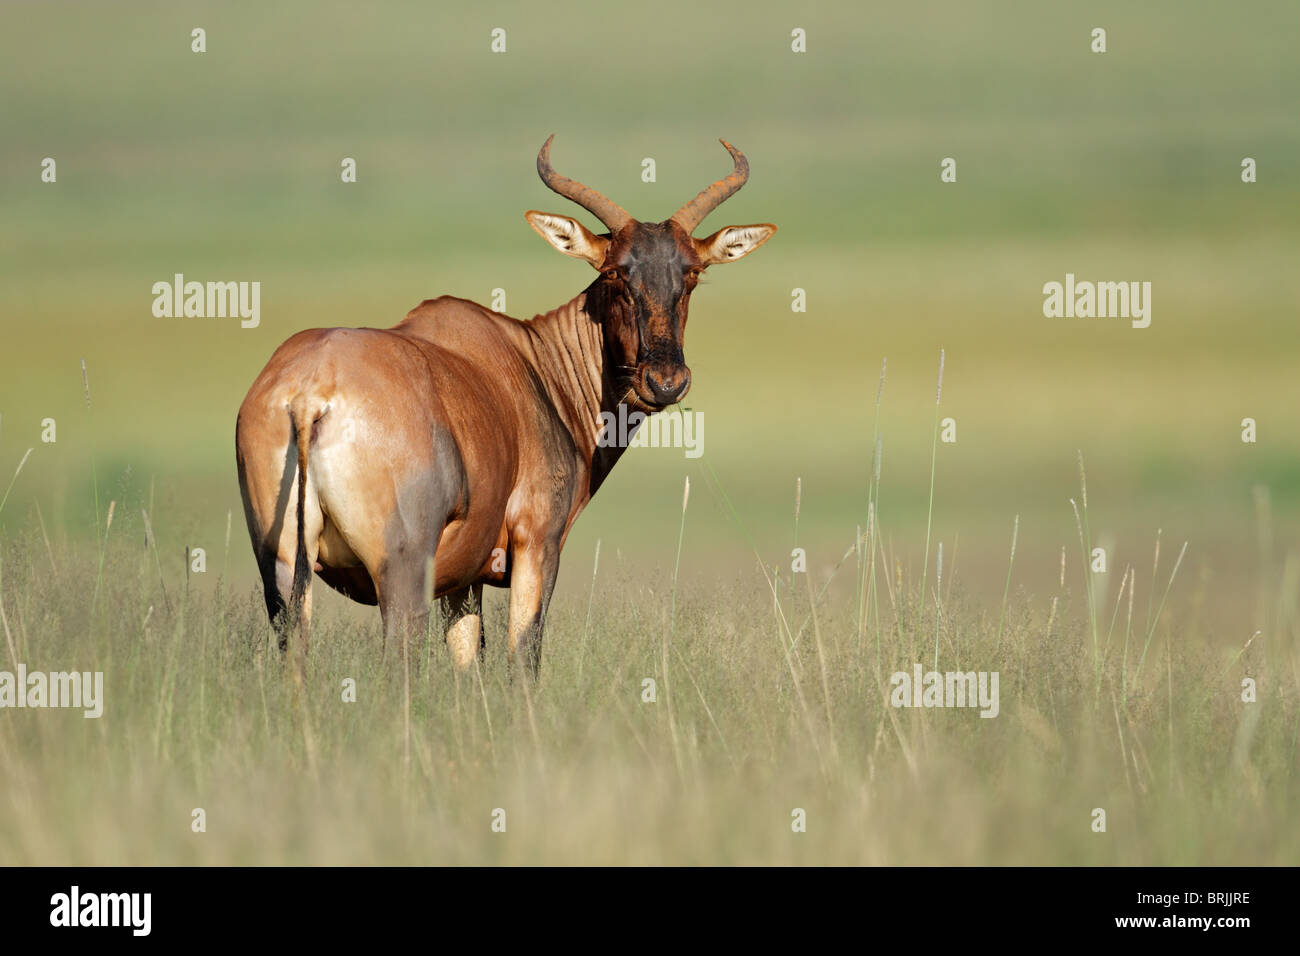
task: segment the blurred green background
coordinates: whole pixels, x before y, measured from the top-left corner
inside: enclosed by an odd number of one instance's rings
[[[882,528],[899,560],[918,573],[923,551],[938,351],[947,350],[941,414],[957,419],[957,444],[939,446],[933,527],[966,590],[1001,596],[1012,520],[1021,515],[1016,581],[1034,593],[1057,578],[1061,545],[1078,571],[1071,496],[1078,494],[1076,449],[1087,459],[1093,537],[1113,541],[1112,573],[1131,561],[1146,572],[1156,531],[1188,547],[1189,584],[1211,593],[1204,612],[1236,640],[1248,635],[1259,569],[1294,546],[1300,507],[1300,292],[1297,288],[1300,30],[1294,2],[1094,4],[1075,12],[1036,2],[944,2],[869,7],[847,4],[477,4],[463,11],[432,4],[7,4],[0,8],[0,456],[4,482],[27,447],[36,447],[2,517],[5,534],[33,526],[37,504],[57,548],[92,536],[91,467],[128,530],[150,499],[169,574],[180,575],[186,544],[221,553],[228,512],[235,514],[230,572],[250,587],[255,575],[240,512],[232,446],[236,410],[253,378],[282,339],[307,326],[392,325],[423,298],[448,293],[483,301],[504,287],[509,314],[526,317],[565,302],[590,282],[591,269],[544,246],[521,217],[530,207],[591,218],[542,187],[533,168],[538,147],[553,132],[556,168],[605,192],[640,218],[660,220],[729,168],[719,135],[749,155],[753,178],[701,228],[771,220],[781,232],[747,261],[714,269],[694,299],[685,352],[696,382],[685,404],[705,416],[705,458],[646,448],[628,454],[570,536],[558,594],[583,597],[594,545],[660,581],[672,568],[683,475],[694,482],[683,567],[722,586],[755,564],[789,561],[795,479],[803,479],[799,539],[820,576],[840,558],[863,519],[878,372],[884,357]],[[1070,272],[1082,279],[1151,281],[1153,324],[1141,331],[1118,319],[1044,319],[1041,286]],[[236,319],[154,319],[150,286],[179,272],[191,279],[261,281],[261,327],[244,331]],[[735,505],[741,528],[705,479],[707,462]],[[1244,416],[1259,421],[1259,444],[1240,442]],[[1090,53],[1090,30],[1108,30],[1108,53]],[[1258,160],[1258,183],[1240,182],[1244,156]],[[340,182],[342,158],[357,159],[358,183]],[[940,183],[942,158],[957,159],[958,182]],[[41,183],[40,161],[56,158],[58,183]],[[57,419],[57,444],[40,443],[43,418]],[[507,53],[490,53],[492,28],[507,30]],[[207,30],[207,53],[190,52],[192,28]],[[83,401],[80,359],[88,364],[93,409]],[[640,181],[642,158],[656,159],[657,183]],[[793,28],[807,30],[807,53],[790,51]],[[791,313],[793,288],[806,289],[807,313]],[[319,607],[346,604],[318,586]]]

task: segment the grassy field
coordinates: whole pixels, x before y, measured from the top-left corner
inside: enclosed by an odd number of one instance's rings
[[[1266,630],[1232,651],[1218,650],[1200,612],[1215,599],[1215,585],[1185,588],[1170,602],[1184,556],[1166,540],[1108,602],[1094,575],[1063,578],[1046,612],[1022,593],[1008,553],[1009,603],[981,610],[937,567],[928,608],[880,537],[867,535],[829,577],[750,570],[708,584],[644,572],[633,559],[605,552],[584,594],[568,594],[552,612],[541,685],[512,679],[502,651],[504,605],[489,604],[490,654],[468,674],[452,672],[440,643],[381,648],[373,625],[327,615],[316,629],[306,692],[294,691],[254,591],[159,578],[157,557],[136,529],[115,524],[95,551],[57,554],[33,533],[8,543],[3,564],[4,628],[10,658],[38,671],[72,659],[105,673],[105,717],[89,721],[76,712],[9,711],[0,727],[0,858],[9,863],[143,864],[394,863],[1287,864],[1296,860],[1297,738],[1300,710],[1294,666],[1300,566],[1292,555],[1277,583],[1260,581]],[[890,675],[921,661],[945,670],[999,672],[998,713],[890,707]],[[1245,675],[1259,686],[1256,702],[1241,703]],[[1092,829],[1097,808],[1106,811],[1105,833]],[[195,808],[203,810],[204,832],[191,831]],[[678,535],[691,542],[688,506]]]
[[[1296,863],[1300,542],[1300,293],[1293,276],[1300,249],[1300,27],[1289,2],[1054,5],[940,0],[869,12],[849,4],[747,4],[742,14],[673,0],[647,11],[594,4],[491,4],[466,12],[391,1],[362,14],[346,4],[6,4],[0,14],[0,589],[6,668],[104,670],[105,716],[6,709],[0,719],[0,863],[307,862]],[[526,208],[576,214],[536,179],[535,151],[555,132],[554,163],[649,220],[663,217],[728,168],[719,135],[747,152],[753,179],[702,226],[774,221],[781,231],[748,261],[713,270],[694,298],[685,349],[695,382],[686,403],[706,420],[702,459],[671,449],[630,450],[571,534],[535,689],[509,683],[503,661],[504,595],[488,595],[489,653],[481,672],[456,678],[441,648],[380,648],[378,616],[316,585],[317,624],[306,693],[295,702],[265,627],[234,474],[233,429],[239,401],[277,343],[303,327],[392,324],[422,299],[446,292],[484,301],[502,287],[510,315],[529,316],[572,298],[592,273],[544,246],[522,220]],[[890,674],[935,658],[941,667],[1001,673],[1001,714],[887,707]],[[150,286],[180,271],[193,279],[261,281],[262,323],[152,317]],[[1153,323],[1043,317],[1043,283],[1078,277],[1152,282]],[[1089,574],[1070,499],[1082,505],[1079,453],[1088,466],[1088,546],[1106,549],[1107,571]],[[946,356],[940,416],[956,420],[956,443],[933,443],[939,350]],[[1108,53],[1088,51],[1093,27],[1108,29]],[[808,574],[791,574],[793,547],[807,549]],[[957,183],[939,182],[942,158],[957,159]],[[357,183],[339,181],[342,158],[357,159]],[[207,53],[191,53],[190,30],[207,29]],[[489,52],[493,27],[508,32],[507,53]],[[192,808],[207,809],[207,833],[190,832]],[[206,571],[186,571],[192,548],[205,549]],[[808,52],[790,52],[793,28],[807,30]],[[808,811],[807,833],[791,833],[793,808]],[[57,159],[57,182],[41,182],[42,158]],[[682,486],[693,485],[679,552]],[[1240,181],[1246,156],[1258,161],[1258,182]],[[1110,817],[1106,835],[1089,828],[1097,806]],[[1240,701],[1244,677],[1257,681],[1257,703]],[[507,834],[489,828],[496,807],[507,810]],[[1240,440],[1245,417],[1258,421],[1258,441]]]

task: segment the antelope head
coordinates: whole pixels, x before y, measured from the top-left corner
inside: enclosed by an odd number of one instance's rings
[[[690,388],[691,374],[682,352],[690,297],[705,269],[712,265],[736,261],[766,242],[778,228],[771,223],[725,227],[701,240],[691,235],[706,216],[747,182],[750,167],[744,155],[725,140],[721,141],[733,159],[734,170],[699,193],[668,219],[658,223],[640,222],[596,190],[556,173],[548,159],[553,135],[538,152],[537,169],[547,187],[587,209],[610,231],[597,236],[572,217],[529,210],[524,216],[533,229],[562,253],[588,261],[601,275],[586,289],[586,309],[603,327],[606,377],[615,393],[627,396],[622,400],[648,414],[678,402]]]

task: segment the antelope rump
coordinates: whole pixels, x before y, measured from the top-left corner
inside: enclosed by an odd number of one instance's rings
[[[777,229],[770,224],[725,227],[701,240],[691,235],[702,220],[749,179],[747,158],[724,140],[735,168],[661,223],[640,222],[601,193],[555,172],[550,163],[551,136],[539,152],[536,169],[546,186],[594,214],[609,231],[598,236],[570,216],[528,211],[527,223],[561,253],[589,261],[599,276],[572,300],[529,321],[516,320],[464,299],[446,296],[424,301],[391,329],[337,328],[300,331],[280,346],[252,385],[237,415],[236,448],[241,494],[270,617],[284,649],[296,633],[300,669],[305,658],[311,609],[310,573],[351,599],[380,607],[385,639],[426,628],[433,598],[440,602],[451,660],[463,670],[483,651],[482,585],[509,587],[508,653],[538,675],[543,627],[567,533],[622,453],[623,445],[600,442],[603,417],[631,409],[650,415],[679,401],[691,385],[682,345],[690,296],[706,267],[739,259],[764,243]]]

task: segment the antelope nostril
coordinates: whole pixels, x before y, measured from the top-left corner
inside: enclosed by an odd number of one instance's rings
[[[671,404],[683,395],[689,387],[690,381],[689,372],[679,370],[666,374],[661,374],[653,371],[647,370],[645,374],[646,383],[658,404]]]

